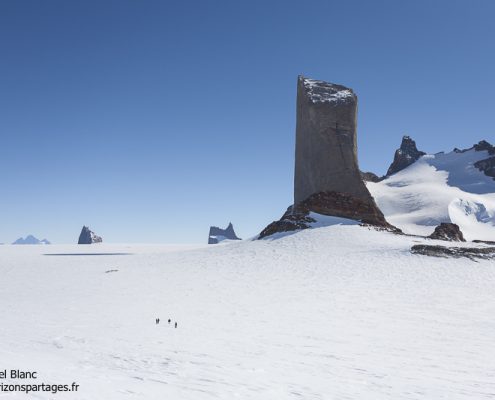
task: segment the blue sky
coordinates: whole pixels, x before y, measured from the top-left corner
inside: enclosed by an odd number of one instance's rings
[[[469,146],[483,138],[495,142],[495,72],[495,4],[492,0],[462,1],[183,1],[121,0],[47,1],[5,0],[0,2],[0,166],[3,177],[0,218],[0,242],[8,243],[30,233],[60,243],[75,243],[82,225],[88,225],[108,242],[206,242],[209,225],[225,225],[232,220],[239,236],[248,237],[257,233],[269,222],[278,218],[292,201],[296,79],[298,74],[351,86],[359,97],[358,145],[361,169],[384,174],[404,133],[411,135],[423,151],[434,152]]]

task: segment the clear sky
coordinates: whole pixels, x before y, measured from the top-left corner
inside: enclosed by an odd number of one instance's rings
[[[9,243],[27,233],[59,243],[75,243],[83,224],[88,225],[107,242],[206,242],[209,225],[225,226],[231,220],[239,236],[246,238],[259,232],[265,225],[280,216],[292,200],[294,149],[296,80],[298,74],[351,86],[359,97],[358,145],[361,169],[384,174],[404,133],[411,135],[423,151],[432,152],[470,146],[481,139],[495,141],[495,2],[491,0],[341,1],[274,1],[32,0],[4,0],[0,2],[0,166],[2,175],[0,242]]]

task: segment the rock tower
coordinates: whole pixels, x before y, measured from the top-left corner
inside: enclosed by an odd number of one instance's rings
[[[357,97],[352,90],[343,86],[298,76],[297,93],[296,138],[294,188],[294,204],[300,203],[315,193],[332,191],[347,193],[353,196],[367,201],[371,196],[362,180],[358,166],[357,157]]]
[[[294,204],[290,206],[280,220],[270,224],[260,233],[259,239],[275,233],[308,228],[314,220],[309,213],[313,212],[325,215],[347,218],[387,228],[397,229],[388,224],[365,185],[358,166],[357,155],[357,97],[352,89],[339,85],[298,76],[297,88],[296,140],[294,186]]]

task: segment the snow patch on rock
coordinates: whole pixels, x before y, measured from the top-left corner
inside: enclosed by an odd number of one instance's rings
[[[306,89],[309,97],[313,103],[332,103],[349,102],[355,100],[355,95],[352,90],[341,85],[334,84],[323,81],[306,78],[302,78],[304,86]]]

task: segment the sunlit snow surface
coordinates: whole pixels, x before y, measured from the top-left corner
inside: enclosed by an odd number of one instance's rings
[[[477,161],[488,158],[488,152],[471,150],[463,153],[452,152],[447,154],[426,155],[407,168],[378,183],[367,182],[367,186],[390,223],[400,228],[407,233],[423,235],[429,235],[440,222],[452,222],[458,224],[467,239],[495,240],[495,181],[478,170],[473,164]]]
[[[10,394],[0,398],[13,399],[226,399],[450,399],[492,399],[495,395],[495,267],[493,262],[439,259],[409,254],[408,248],[416,242],[440,243],[369,230],[361,226],[339,224],[309,230],[275,239],[233,242],[223,245],[196,248],[134,245],[0,246],[0,257],[2,322],[0,332],[0,367],[38,370],[40,382],[81,384],[79,393],[30,396]],[[165,322],[169,318],[178,322],[177,330]],[[86,253],[103,255],[69,255]]]

